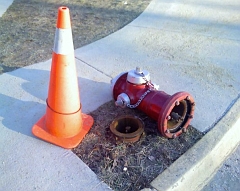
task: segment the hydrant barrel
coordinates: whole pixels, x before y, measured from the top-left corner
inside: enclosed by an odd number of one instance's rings
[[[143,99],[138,108],[139,109],[144,112],[150,117],[155,120],[158,120],[159,114],[163,108],[164,105],[169,98],[171,96],[162,91],[157,91],[153,90]]]

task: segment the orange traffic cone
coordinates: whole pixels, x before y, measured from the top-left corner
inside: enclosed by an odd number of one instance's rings
[[[73,44],[69,9],[66,7],[59,7],[58,12],[57,27],[56,29],[54,45],[52,56],[52,66],[50,76],[49,89],[48,94],[46,114],[33,126],[32,131],[34,135],[46,141],[65,148],[72,148],[76,147],[87,133],[93,124],[93,119],[91,116],[81,113],[81,107],[79,91],[77,78],[75,61]]]

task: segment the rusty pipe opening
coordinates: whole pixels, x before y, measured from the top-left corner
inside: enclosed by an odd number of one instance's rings
[[[123,115],[125,116],[121,116],[113,120],[113,121],[110,125],[110,129],[112,133],[116,136],[118,140],[125,142],[135,142],[139,140],[144,130],[144,124],[142,121],[142,120],[135,116],[127,115]]]

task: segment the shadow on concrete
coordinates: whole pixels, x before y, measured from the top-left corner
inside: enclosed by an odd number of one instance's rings
[[[12,91],[6,95],[1,92],[0,95],[0,120],[2,117],[2,124],[6,127],[12,130],[23,134],[29,136],[33,137],[31,131],[32,127],[45,113],[46,109],[46,105],[45,101],[48,95],[49,71],[36,69],[21,68],[10,73],[7,73],[11,75],[0,76],[0,83],[2,83],[1,77],[10,78],[8,81],[11,81]],[[105,92],[109,88],[109,84],[101,82],[97,82],[89,79],[78,77],[79,84],[81,93],[80,94],[80,98],[82,106],[82,112],[89,112],[95,110],[97,105],[102,105],[101,100],[105,97],[107,97],[109,92]]]
[[[12,71],[17,69],[20,67],[16,67],[6,66],[4,64],[0,64],[0,75],[3,73],[10,71]]]
[[[31,132],[31,128],[41,115],[43,115],[45,111],[45,106],[42,104],[32,101],[24,101],[2,94],[0,94],[0,101],[1,99],[0,106],[0,118],[2,118],[0,125],[1,127],[1,122],[3,126],[12,130],[28,136],[33,137],[32,133]]]

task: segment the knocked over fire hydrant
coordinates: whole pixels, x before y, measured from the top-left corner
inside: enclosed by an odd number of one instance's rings
[[[193,116],[195,103],[192,96],[186,92],[178,92],[171,96],[166,93],[162,91],[158,91],[158,85],[151,83],[150,76],[149,72],[145,70],[141,70],[138,66],[136,70],[132,70],[126,73],[121,74],[113,79],[112,79],[111,83],[112,85],[113,97],[116,101],[115,102],[116,106],[133,108],[137,108],[146,113],[150,117],[157,121],[159,130],[162,135],[168,138],[175,138],[181,134],[182,132],[186,132],[189,124]]]

